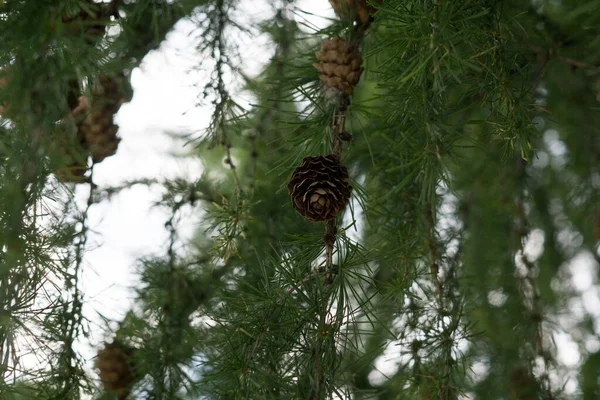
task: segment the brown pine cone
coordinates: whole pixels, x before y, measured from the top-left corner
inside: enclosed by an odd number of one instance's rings
[[[131,387],[135,380],[133,356],[134,358],[135,349],[124,345],[118,342],[114,342],[110,344],[106,344],[104,349],[99,352],[95,363],[96,367],[99,371],[99,375],[104,387],[106,391],[111,391],[117,394],[119,400],[125,400],[130,393]]]
[[[84,138],[86,145],[90,152],[94,163],[98,163],[102,161],[107,157],[115,154],[120,140],[117,136],[118,128],[113,122],[112,114],[107,114],[106,110],[95,110],[89,113],[79,126],[79,129]]]
[[[111,76],[105,75],[100,77],[97,84],[92,91],[95,99],[104,110],[112,110],[115,114],[123,103],[131,100],[131,93],[130,84],[124,76]]]
[[[366,26],[370,23],[371,15],[376,9],[370,5],[367,0],[329,0],[330,3],[335,12],[342,18],[354,21],[360,26]],[[383,0],[375,0],[376,3],[381,4]]]
[[[302,163],[293,173],[287,187],[295,209],[306,218],[312,221],[326,221],[334,218],[338,212],[344,209],[350,199],[351,187],[348,182],[348,173],[346,167],[340,164],[332,154],[327,156],[314,156],[305,157]]]
[[[131,97],[128,88],[128,83],[123,76],[119,77],[103,76],[98,79],[97,84],[92,91],[93,97],[91,106],[85,97],[80,98],[80,104],[77,109],[87,113],[84,119],[79,122],[78,127],[87,147],[89,148],[94,163],[102,162],[105,158],[115,154],[120,140],[117,136],[118,127],[113,121],[113,116],[125,101],[129,101]]]
[[[316,52],[316,57],[321,62],[312,64],[320,73],[320,78],[324,87],[324,92],[326,96],[343,97],[351,95],[354,88],[359,81],[362,71],[362,61],[357,46],[349,43],[337,37],[331,39],[327,39],[322,42],[322,51]]]

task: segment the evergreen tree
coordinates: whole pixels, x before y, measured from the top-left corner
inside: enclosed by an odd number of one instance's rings
[[[329,0],[338,17],[322,30],[308,24],[305,11],[292,0],[272,0],[264,20],[251,24],[236,12],[241,0],[139,0],[100,2],[89,0],[0,1],[0,111],[2,118],[0,181],[0,313],[0,399],[417,399],[600,399],[598,244],[600,237],[600,2],[593,0],[503,0]],[[115,188],[94,185],[93,167],[117,151],[119,141],[112,115],[132,96],[128,78],[149,50],[156,48],[178,20],[185,18],[197,24],[198,50],[213,73],[198,97],[214,111],[207,131],[188,138],[205,169],[200,180],[137,180]],[[85,342],[91,327],[81,308],[85,299],[79,280],[90,227],[86,216],[91,207],[134,185],[159,185],[165,190],[156,207],[169,210],[167,251],[139,259],[140,278],[135,307],[127,313],[94,361],[98,375],[90,374],[76,344]],[[239,33],[268,36],[273,55],[258,76],[251,76],[240,62]],[[202,214],[202,225],[191,242],[182,240],[179,229],[188,212]],[[72,194],[76,185],[89,188],[89,199],[82,210]],[[254,100],[249,108],[237,101],[235,79]],[[575,362],[565,361],[565,348],[570,348]]]

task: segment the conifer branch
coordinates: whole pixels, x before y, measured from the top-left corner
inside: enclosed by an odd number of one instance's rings
[[[231,99],[225,83],[224,69],[227,58],[227,51],[225,43],[225,30],[228,18],[224,0],[217,0],[215,6],[215,15],[212,22],[214,25],[214,37],[211,45],[213,49],[213,56],[215,60],[215,65],[216,83],[214,86],[215,93],[219,98],[214,102],[215,110],[212,123],[218,131],[220,138],[220,142],[226,152],[226,157],[225,162],[230,168],[235,185],[238,198],[243,192],[236,166],[233,161],[231,151],[232,145],[228,133],[226,123],[226,113]]]
[[[76,237],[73,272],[65,275],[64,287],[65,291],[64,296],[68,296],[69,301],[65,297],[63,308],[64,316],[63,314],[64,322],[62,340],[63,338],[62,348],[59,357],[61,359],[59,373],[61,377],[61,395],[66,399],[75,397],[78,386],[73,384],[73,378],[78,375],[77,368],[82,368],[81,362],[74,348],[75,341],[80,338],[84,317],[82,313],[83,302],[79,279],[81,277],[83,265],[83,258],[86,247],[88,236],[88,218],[89,212],[94,202],[94,194],[96,186],[93,182],[93,165],[92,167],[89,179],[90,185],[85,208],[82,213],[78,222],[82,225]]]

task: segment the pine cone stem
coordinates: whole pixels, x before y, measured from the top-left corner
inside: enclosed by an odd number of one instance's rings
[[[332,283],[333,279],[333,254],[334,250],[336,229],[335,225],[335,221],[333,219],[328,221],[327,220],[325,232],[324,239],[326,254],[326,269],[325,284],[328,285]]]
[[[240,181],[237,173],[236,166],[233,161],[231,151],[231,145],[228,140],[227,136],[225,136],[224,141],[225,139],[226,158],[226,162],[229,166],[232,172],[232,175],[234,179],[236,190],[236,192],[239,197],[242,192],[242,189]]]
[[[332,153],[336,158],[339,161],[341,157],[342,148],[342,144],[340,138],[345,129],[345,122],[346,116],[344,110],[335,110],[333,116],[331,131],[332,135],[331,140],[332,149]]]
[[[324,237],[324,241],[326,253],[326,269],[325,284],[328,285],[333,282],[332,265],[333,267],[333,256],[335,241],[336,228],[334,219],[326,221],[326,227]],[[345,111],[336,109],[334,112],[331,129],[332,150],[332,154],[339,163],[342,151],[342,143],[340,139],[340,135],[345,129]]]

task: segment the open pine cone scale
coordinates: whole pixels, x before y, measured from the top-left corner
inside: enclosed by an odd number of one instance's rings
[[[348,182],[348,175],[346,167],[338,163],[333,155],[324,156],[305,157],[302,164],[295,170],[288,185],[288,190],[293,201],[294,208],[306,218],[312,221],[326,221],[334,218],[347,204],[352,190]]]

